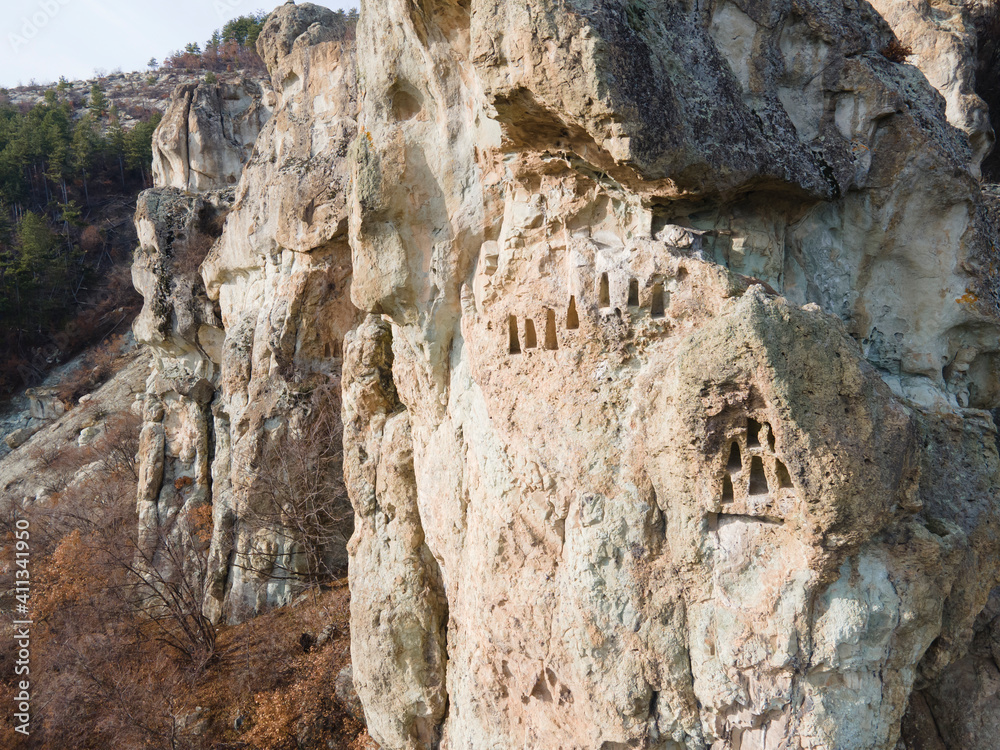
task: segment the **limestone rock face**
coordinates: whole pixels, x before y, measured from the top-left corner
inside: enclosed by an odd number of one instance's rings
[[[315,394],[330,391],[337,395],[332,408],[339,412],[339,377],[342,340],[358,319],[349,295],[352,274],[347,236],[347,149],[357,130],[353,52],[328,33],[333,13],[312,5],[286,6],[272,14],[259,43],[278,88],[238,100],[228,89],[178,89],[170,114],[154,135],[161,152],[158,187],[143,194],[136,219],[142,244],[132,273],[146,303],[134,329],[155,354],[145,405],[140,487],[141,527],[150,545],[172,538],[173,518],[192,502],[211,506],[211,533],[203,568],[205,611],[213,619],[239,619],[261,608],[287,603],[301,588],[307,562],[298,532],[286,523],[268,491],[278,482],[264,458],[290,436],[309,434],[317,418]],[[345,544],[352,528],[349,516],[340,530],[344,540],[326,553],[330,564],[346,564]],[[234,173],[240,182],[226,191],[190,192],[229,183]],[[171,273],[178,257],[186,258],[183,274]],[[195,128],[199,131],[197,152],[189,145]],[[300,15],[310,22],[293,34]]]
[[[134,331],[154,355],[144,399],[138,501],[143,542],[165,569],[197,578],[211,619],[235,618],[294,599],[308,562],[301,534],[265,508],[278,471],[267,461],[293,437],[317,435],[323,393],[342,399],[343,473],[355,517],[350,545],[353,683],[371,733],[387,750],[557,748],[704,750],[994,748],[1000,722],[1000,500],[1000,459],[992,411],[1000,406],[1000,307],[994,199],[982,194],[977,167],[993,140],[971,83],[971,42],[960,10],[941,1],[657,3],[379,0],[363,8],[357,51],[339,41],[334,14],[318,6],[285,4],[271,15],[257,42],[271,86],[181,88],[155,138],[157,187],[140,198],[134,280],[147,301]],[[915,50],[908,64],[890,58],[895,38]],[[211,538],[194,534],[207,513]]]
[[[222,220],[232,204],[232,190],[193,194],[169,186],[143,192],[138,199],[136,225],[140,243],[133,262],[133,284],[144,297],[145,305],[133,325],[134,334],[154,355],[142,407],[143,427],[140,434],[138,505],[141,545],[146,555],[168,575],[178,574],[178,563],[190,547],[197,510],[210,506],[212,495],[211,467],[213,447],[211,404],[217,372],[215,362],[223,336],[218,310],[207,297],[198,272],[199,264],[221,228]]]
[[[329,10],[307,4],[282,6],[269,18],[257,46],[269,66],[280,103],[259,138],[236,193],[236,202],[223,234],[201,268],[208,295],[218,303],[226,335],[222,351],[217,426],[228,434],[225,451],[218,452],[213,473],[218,483],[214,498],[215,525],[210,562],[215,583],[210,595],[232,612],[288,602],[296,592],[293,575],[263,575],[254,555],[298,565],[296,537],[275,529],[256,530],[239,519],[261,517],[259,457],[291,430],[307,433],[312,419],[309,394],[325,387],[338,391],[344,337],[359,318],[350,298],[352,275],[347,229],[349,166],[345,157],[356,132],[356,84],[353,51],[328,33],[335,19]],[[276,45],[274,30],[304,27],[295,20],[304,15],[310,21],[296,36],[282,35],[283,45]],[[345,524],[341,552],[352,527]]]
[[[248,78],[239,83],[186,83],[177,87],[153,139],[153,176],[155,185],[196,192],[222,188],[235,185],[260,131],[269,118],[275,103],[275,96],[266,84]]]
[[[970,3],[928,2],[924,0],[872,0],[872,5],[889,23],[903,44],[912,50],[913,55],[909,61],[917,66],[945,99],[948,121],[967,134],[973,151],[970,170],[978,176],[981,161],[992,149],[995,139],[985,102],[974,92],[975,62],[975,38],[967,14]]]
[[[537,748],[770,750],[789,747],[917,750],[937,714],[950,714],[943,747],[990,747],[997,733],[977,720],[995,710],[986,606],[998,581],[998,458],[991,410],[1000,404],[995,362],[1000,348],[994,229],[976,177],[987,137],[962,70],[951,85],[929,49],[911,66],[882,55],[894,36],[925,28],[944,46],[966,44],[926,3],[863,3],[791,3],[431,2],[378,1],[363,7],[359,29],[360,130],[351,150],[352,300],[367,316],[347,339],[344,364],[345,475],[357,518],[351,553],[353,677],[373,738],[391,750]],[[958,698],[971,685],[982,714]]]

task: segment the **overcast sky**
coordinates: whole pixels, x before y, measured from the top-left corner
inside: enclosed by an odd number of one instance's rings
[[[71,80],[92,78],[96,69],[110,72],[120,67],[123,71],[144,70],[151,56],[160,61],[189,42],[197,42],[203,46],[213,31],[232,18],[259,10],[270,10],[283,0],[0,0],[0,87],[12,87],[35,80],[40,83],[57,81],[61,75]],[[356,0],[312,0],[316,4],[336,9],[358,7]]]

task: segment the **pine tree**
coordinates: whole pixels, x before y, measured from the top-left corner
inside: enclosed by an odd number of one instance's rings
[[[124,168],[124,156],[125,132],[121,124],[117,108],[112,106],[108,114],[108,125],[105,138],[105,150],[108,157],[118,162],[123,191],[126,186]]]
[[[102,116],[108,107],[107,98],[99,84],[95,83],[91,86],[89,109],[98,116]]]
[[[268,16],[267,12],[259,11],[253,14],[240,16],[226,23],[221,32],[223,40],[237,43],[241,47],[253,47],[256,43],[258,37]]]
[[[123,147],[127,168],[139,170],[145,185],[146,177],[145,169],[150,167],[152,159],[152,135],[161,119],[161,115],[157,112],[149,121],[138,124],[124,135],[124,142]]]
[[[52,231],[44,217],[29,211],[24,216],[17,228],[15,243],[17,257],[12,269],[20,303],[18,313],[23,325],[30,319],[30,326],[41,330],[45,325],[50,324],[66,310],[72,294],[70,254],[60,251],[59,237]]]
[[[44,153],[47,158],[47,169],[45,175],[49,180],[62,185],[64,202],[66,200],[64,179],[66,171],[69,165],[72,127],[68,105],[57,105],[50,105],[44,115],[43,123],[45,143],[44,148]]]
[[[70,158],[73,169],[80,172],[82,176],[86,202],[89,207],[89,191],[87,179],[88,171],[92,168],[96,154],[102,148],[101,137],[93,113],[88,113],[78,121],[74,129],[72,142],[70,148]]]

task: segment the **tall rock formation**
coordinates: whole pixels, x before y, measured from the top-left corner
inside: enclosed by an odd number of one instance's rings
[[[339,383],[343,339],[358,319],[350,299],[351,271],[348,225],[349,166],[343,157],[356,134],[356,87],[353,48],[339,41],[333,12],[317,6],[286,7],[273,14],[258,41],[258,50],[268,65],[277,99],[275,112],[258,138],[251,161],[245,169],[223,234],[200,269],[210,298],[218,302],[225,331],[215,429],[225,437],[226,448],[217,452],[213,475],[219,483],[213,495],[214,529],[210,561],[213,584],[209,597],[233,616],[243,603],[254,609],[288,602],[300,586],[305,563],[300,537],[281,523],[267,523],[267,491],[274,478],[260,475],[270,469],[261,459],[291,434],[307,435],[321,408],[339,409]],[[327,530],[340,544],[327,552],[343,566],[351,525],[348,518],[340,528]],[[324,405],[313,396],[333,388],[337,398]]]
[[[969,83],[967,37],[945,24],[936,3],[868,2],[479,2],[382,0],[364,5],[359,29],[360,131],[352,152],[352,300],[369,316],[347,339],[344,376],[345,472],[357,517],[351,549],[353,671],[372,735],[388,749],[622,748],[702,749],[994,747],[997,732],[992,591],[998,582],[998,458],[991,410],[1000,404],[996,237],[976,175],[992,137]],[[906,64],[889,22],[901,34],[938,34]],[[932,47],[955,51],[951,72]]]
[[[996,202],[981,191],[978,166],[994,140],[972,86],[971,43],[959,5],[901,0],[679,2],[376,0],[363,7],[356,56],[337,39],[329,10],[287,2],[270,16],[258,43],[273,80],[252,104],[217,91],[181,90],[157,137],[159,187],[143,196],[135,278],[147,301],[135,331],[155,352],[146,399],[139,509],[150,549],[184,548],[206,588],[205,613],[218,620],[291,600],[304,565],[303,538],[261,510],[275,474],[266,459],[321,418],[318,394],[343,392],[343,472],[355,516],[350,546],[353,675],[371,733],[387,750],[555,748],[705,750],[993,748],[1000,729],[1000,499],[1000,460],[992,411],[1000,406]],[[211,508],[212,539],[194,539],[187,518]],[[238,186],[224,188],[244,160]]]
[[[179,85],[175,90],[163,121],[154,133],[152,170],[155,187],[171,187],[194,192],[200,192],[235,185],[259,133],[268,119],[275,104],[275,94],[259,81],[244,79],[239,83],[227,82],[215,84],[193,83]]]
[[[967,134],[973,154],[970,170],[978,178],[982,159],[992,150],[995,138],[989,120],[989,113],[984,101],[975,94],[976,42],[968,14],[970,8],[983,4],[983,0],[966,0],[957,4],[940,0],[930,3],[920,0],[872,0],[872,5],[888,22],[904,47],[911,51],[909,62],[915,64],[944,98],[948,121]]]
[[[175,574],[179,558],[204,592],[205,613],[214,620],[239,619],[262,608],[287,603],[303,586],[309,562],[302,537],[279,486],[288,485],[290,468],[279,452],[331,416],[320,411],[339,411],[340,344],[357,317],[350,300],[351,266],[347,235],[347,162],[335,156],[345,154],[357,128],[353,51],[338,40],[332,12],[319,7],[287,8],[275,14],[257,45],[271,72],[271,83],[246,81],[242,86],[178,87],[171,107],[155,136],[157,187],[141,195],[137,216],[141,242],[133,275],[146,303],[135,327],[137,338],[155,352],[144,408],[139,499],[141,534],[162,574]],[[330,566],[346,564],[345,542],[351,531],[349,514],[330,511],[323,516],[334,544],[318,552]],[[211,513],[211,540],[199,539],[193,525],[198,508]]]

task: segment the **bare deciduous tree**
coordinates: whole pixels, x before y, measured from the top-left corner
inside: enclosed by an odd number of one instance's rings
[[[250,497],[242,523],[256,530],[263,529],[268,537],[282,541],[271,549],[252,549],[244,565],[259,577],[287,577],[312,587],[341,575],[346,565],[346,544],[353,530],[353,513],[344,484],[342,467],[343,457],[339,382],[318,386],[310,393],[308,403],[294,412],[284,429],[263,444],[256,467],[245,467]]]

